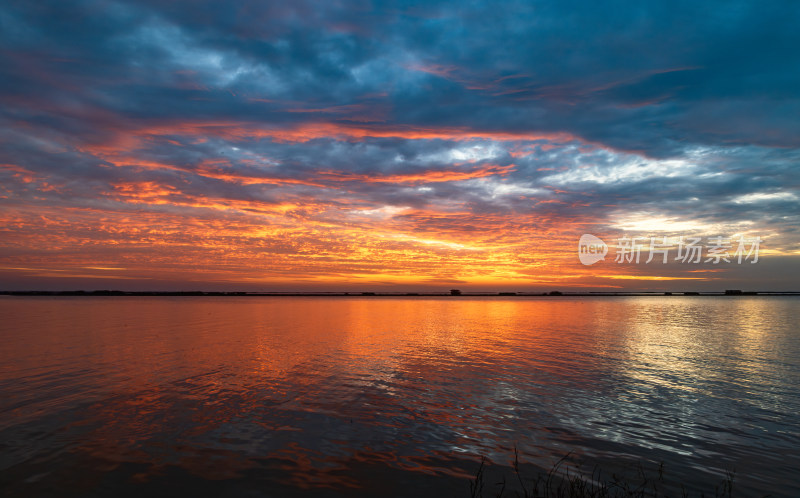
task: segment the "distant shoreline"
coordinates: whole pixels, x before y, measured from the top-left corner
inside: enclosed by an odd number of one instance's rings
[[[120,297],[167,297],[171,296],[182,297],[373,297],[450,297],[454,298],[473,297],[625,297],[667,296],[717,297],[722,296],[728,297],[751,296],[800,296],[800,291],[748,291],[734,290],[701,292],[695,291],[643,291],[581,292],[560,291],[540,292],[399,292],[255,292],[195,291],[134,291],[97,290],[93,291],[0,291],[0,295],[16,296],[49,297],[67,296],[86,297],[113,296]]]

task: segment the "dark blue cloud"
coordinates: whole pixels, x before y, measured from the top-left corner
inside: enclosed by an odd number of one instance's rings
[[[291,6],[257,2],[147,2],[7,3],[2,12],[5,101],[26,98],[49,103],[55,122],[60,110],[75,112],[71,105],[111,111],[118,119],[205,118],[261,119],[271,122],[296,121],[302,117],[282,111],[300,104],[327,106],[357,103],[367,95],[380,94],[391,109],[391,122],[413,125],[467,126],[482,130],[561,131],[618,148],[660,156],[678,154],[686,144],[754,144],[796,148],[800,56],[797,51],[800,9],[795,2],[725,2],[648,3],[624,2],[480,2],[445,5],[374,3],[331,4],[302,2]],[[271,105],[254,105],[248,97],[271,101]]]

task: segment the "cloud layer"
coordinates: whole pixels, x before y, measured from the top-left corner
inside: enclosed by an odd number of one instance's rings
[[[11,287],[83,283],[102,278],[124,286],[250,285],[262,288],[451,285],[527,288],[547,286],[652,287],[653,278],[699,278],[714,289],[732,282],[753,282],[752,275],[740,267],[581,266],[574,251],[581,233],[597,233],[613,240],[624,235],[762,237],[764,257],[780,258],[786,270],[759,286],[788,287],[800,272],[798,222],[800,139],[800,6],[795,2],[611,2],[482,2],[446,4],[379,2],[295,2],[290,6],[264,2],[86,2],[6,2],[0,9],[0,199],[3,237],[0,241],[0,273]]]

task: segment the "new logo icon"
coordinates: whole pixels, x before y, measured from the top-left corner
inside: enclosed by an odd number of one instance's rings
[[[599,238],[590,234],[585,234],[580,237],[579,244],[579,258],[581,263],[586,266],[591,265],[599,261],[604,259],[608,252],[608,246]]]

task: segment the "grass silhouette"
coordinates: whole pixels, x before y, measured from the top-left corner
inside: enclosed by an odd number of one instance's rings
[[[692,496],[722,498],[732,498],[735,473],[727,470],[724,479],[714,487],[713,494],[706,495],[703,491],[691,495],[682,484],[675,486],[665,481],[663,463],[659,464],[657,471],[648,473],[640,463],[636,469],[636,478],[626,478],[613,474],[606,476],[596,465],[588,476],[581,468],[567,463],[571,453],[566,454],[554,464],[546,474],[540,474],[532,478],[524,476],[520,469],[519,451],[514,447],[513,475],[512,479],[516,482],[515,489],[509,489],[505,474],[501,481],[487,484],[486,466],[487,458],[483,456],[474,479],[470,481],[470,498],[502,497],[541,498],[653,498],[680,497],[687,498]]]

